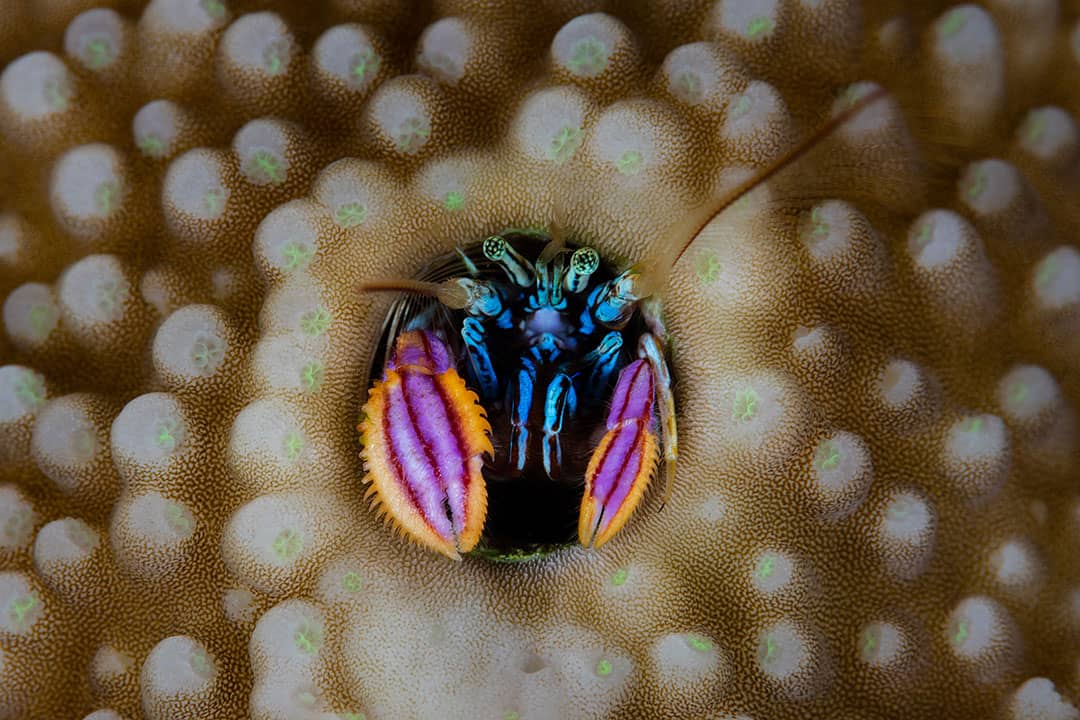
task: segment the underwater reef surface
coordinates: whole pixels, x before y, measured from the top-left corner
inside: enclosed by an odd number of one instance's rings
[[[567,718],[1076,720],[1080,685],[1080,165],[1080,2],[992,0],[980,4],[835,0],[566,0],[506,1],[4,0],[0,23],[0,718],[557,719]],[[669,262],[726,193],[879,86],[888,91],[788,168],[707,223],[660,291],[677,402],[681,454],[671,498],[662,511],[658,480],[624,529],[599,551],[571,547],[528,562],[451,561],[404,539],[369,507],[356,427],[384,317],[395,297],[357,291],[364,281],[413,276],[430,260],[507,228],[562,228],[616,265]]]

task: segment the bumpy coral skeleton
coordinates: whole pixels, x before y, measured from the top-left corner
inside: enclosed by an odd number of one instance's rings
[[[1073,0],[987,0],[982,6],[842,0],[540,0],[533,2],[342,0],[310,3],[203,0],[8,0],[0,10],[0,293],[0,718],[521,718],[986,718],[1076,720],[1080,684],[1080,359],[1080,131],[1080,6]],[[428,259],[507,227],[548,226],[558,206],[570,235],[625,263],[672,253],[710,203],[877,85],[890,91],[798,163],[707,224],[663,291],[679,413],[681,458],[672,499],[661,512],[655,492],[603,550],[568,549],[529,564],[453,563],[400,539],[367,508],[355,428],[383,315],[392,299],[355,292],[362,281],[411,275]]]

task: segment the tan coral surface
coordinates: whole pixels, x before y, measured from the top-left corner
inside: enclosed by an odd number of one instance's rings
[[[0,8],[0,654],[0,718],[317,719],[753,718],[1076,720],[1080,683],[1080,164],[1080,1],[988,0],[981,5],[867,0],[504,0],[325,0],[5,0]],[[675,268],[663,297],[672,346],[682,452],[672,501],[660,512],[657,492],[603,551],[566,550],[530,564],[454,563],[402,540],[364,502],[355,423],[387,298],[356,293],[360,280],[411,275],[429,258],[508,226],[549,225],[557,207],[572,235],[620,261],[671,256],[702,208],[877,85],[890,91],[806,157],[714,220]]]

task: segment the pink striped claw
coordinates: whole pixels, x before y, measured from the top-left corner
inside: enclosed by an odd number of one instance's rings
[[[655,370],[647,359],[638,359],[623,368],[619,375],[606,423],[607,431],[591,457],[585,473],[585,488],[579,519],[579,541],[582,546],[599,548],[618,532],[627,521],[639,503],[649,482],[658,459],[659,446],[653,428],[655,423],[653,410],[656,382]]]
[[[363,449],[361,454],[366,466],[365,482],[371,485],[367,495],[406,537],[456,560],[476,546],[485,522],[487,493],[482,471],[484,454],[493,455],[486,413],[453,366],[452,356],[446,344],[433,332],[414,329],[398,336],[381,378],[372,385],[359,427]]]

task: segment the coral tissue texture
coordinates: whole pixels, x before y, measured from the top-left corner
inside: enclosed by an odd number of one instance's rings
[[[518,3],[477,0],[279,0],[4,0],[0,19],[0,718],[377,720],[627,718],[1076,720],[1080,685],[1080,129],[1080,1],[988,0],[981,4],[835,0],[535,0]],[[682,449],[672,499],[662,510],[655,488],[623,531],[601,551],[569,549],[530,563],[452,562],[401,539],[367,507],[355,428],[388,296],[357,293],[361,281],[412,275],[430,258],[507,227],[548,226],[557,215],[571,236],[618,262],[671,258],[719,197],[878,85],[889,91],[803,158],[706,225],[663,289]]]

